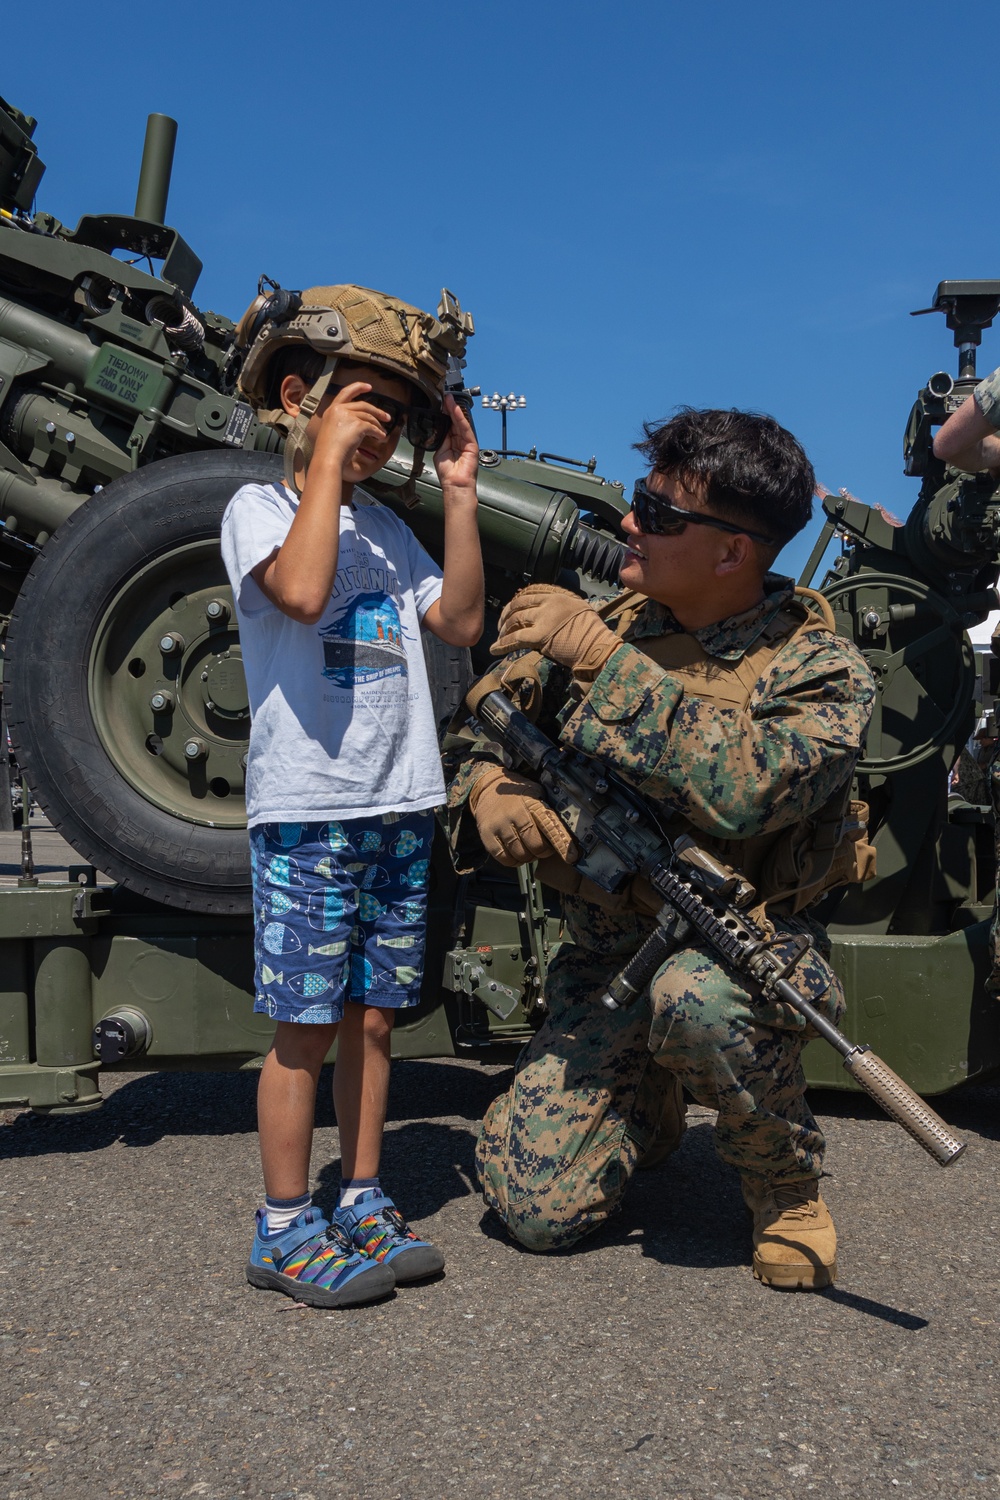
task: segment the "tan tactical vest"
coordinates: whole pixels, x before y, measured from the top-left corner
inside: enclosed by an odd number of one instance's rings
[[[665,829],[672,839],[685,831],[727,863],[738,867],[756,888],[759,901],[798,912],[834,886],[870,878],[874,873],[874,852],[866,842],[867,806],[851,800],[850,783],[810,817],[788,828],[739,840],[714,839],[679,817]],[[748,709],[755,686],[781,652],[807,631],[836,629],[828,602],[813,590],[797,590],[791,601],[776,613],[738,661],[729,662],[710,656],[693,636],[684,633],[642,638],[634,644],[659,666],[682,680],[686,696],[697,696],[741,713]],[[631,593],[616,599],[600,611],[608,624],[624,640],[628,640],[630,627],[647,601],[644,596]]]
[[[817,812],[788,828],[739,840],[715,839],[679,816],[663,826],[671,839],[685,832],[729,865],[736,866],[757,889],[759,903],[796,913],[836,886],[871,879],[875,873],[875,853],[866,840],[868,807],[851,799],[850,783]],[[793,598],[771,620],[739,660],[730,662],[709,655],[693,636],[680,632],[635,640],[634,645],[660,667],[682,680],[685,695],[699,697],[740,713],[748,709],[755,686],[779,654],[807,631],[836,629],[827,600],[813,590],[797,589]],[[531,715],[540,685],[535,668],[540,656],[532,651],[507,666],[500,679],[508,691],[517,683],[516,701]],[[601,606],[598,613],[623,641],[629,641],[629,630],[647,601],[646,596],[629,591]]]

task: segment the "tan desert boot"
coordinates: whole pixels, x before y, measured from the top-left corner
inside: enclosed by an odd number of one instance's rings
[[[777,1288],[812,1290],[832,1285],[836,1277],[836,1233],[831,1216],[819,1192],[816,1179],[773,1183],[766,1180],[743,1178],[741,1184],[744,1199],[753,1214],[754,1275],[762,1281]]]

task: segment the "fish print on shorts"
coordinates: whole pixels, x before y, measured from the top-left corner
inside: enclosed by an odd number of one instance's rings
[[[331,931],[339,925],[344,915],[345,905],[343,894],[338,889],[327,889],[314,892],[310,895],[307,915],[310,927],[322,931]]]
[[[302,947],[301,940],[292,928],[280,922],[271,922],[264,928],[263,937],[264,948],[270,953],[275,954],[289,953],[297,951]]]
[[[344,972],[331,977],[319,970],[291,976],[288,982],[289,989],[306,999],[316,999],[331,990],[338,990],[344,981]]]
[[[390,851],[396,858],[404,858],[414,853],[423,846],[424,840],[416,837],[412,830],[406,829],[401,832],[390,846]]]
[[[360,877],[358,882],[361,889],[368,890],[381,887],[390,884],[387,872],[381,866],[375,865],[369,866],[362,862],[353,862],[346,865],[345,869],[354,876]]]
[[[420,921],[424,912],[424,904],[417,901],[407,901],[394,905],[391,912],[398,921],[409,924],[414,924]]]

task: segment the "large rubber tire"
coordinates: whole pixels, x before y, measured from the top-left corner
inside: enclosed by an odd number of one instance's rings
[[[241,762],[250,723],[239,696],[242,669],[230,593],[218,546],[221,517],[230,497],[246,482],[270,482],[281,473],[281,460],[273,455],[212,452],[162,460],[116,481],[81,505],[46,544],[25,581],[12,616],[6,653],[5,700],[14,753],[35,797],[73,849],[117,881],[150,898],[195,912],[236,913],[250,910],[250,881]],[[166,685],[171,712],[155,716],[151,696]],[[159,645],[175,623],[173,650],[164,654]],[[185,742],[200,746],[197,759],[184,759]]]

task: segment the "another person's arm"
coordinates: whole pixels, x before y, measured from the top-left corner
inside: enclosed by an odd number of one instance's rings
[[[988,469],[1000,469],[1000,368],[978,385],[973,393],[942,425],[934,440],[934,454],[957,469],[973,473]]]

